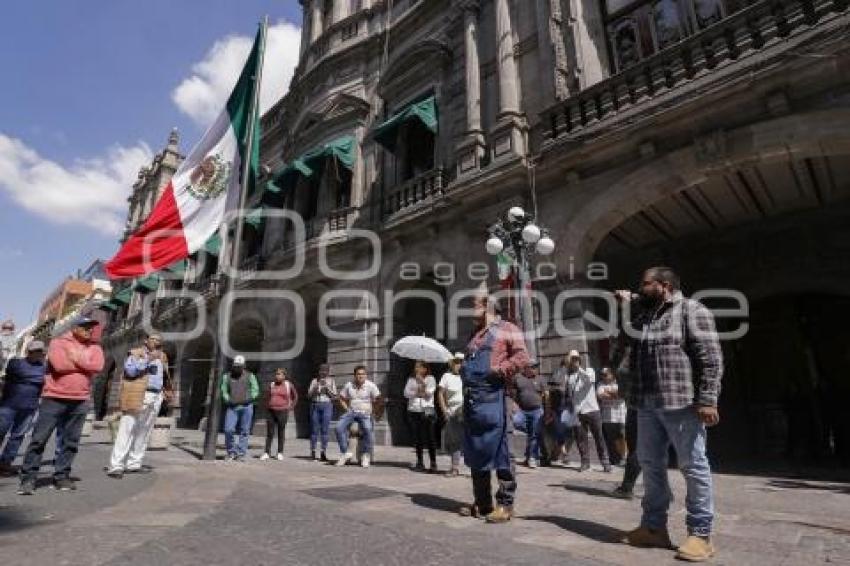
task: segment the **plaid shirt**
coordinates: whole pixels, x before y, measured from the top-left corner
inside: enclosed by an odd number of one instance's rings
[[[631,342],[629,365],[632,383],[629,388],[629,405],[637,408],[678,409],[693,405],[716,406],[720,392],[723,369],[722,353],[714,322],[714,317],[704,305],[677,292],[659,308],[639,314],[633,322],[633,332],[642,334],[640,338],[633,338]]]

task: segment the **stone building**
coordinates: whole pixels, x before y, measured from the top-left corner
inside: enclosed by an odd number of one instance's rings
[[[551,371],[569,348],[578,348],[598,367],[609,363],[609,340],[595,335],[587,313],[604,315],[605,306],[573,289],[634,287],[643,267],[664,262],[678,268],[688,293],[704,289],[736,289],[749,304],[749,332],[741,339],[727,342],[722,425],[712,432],[714,454],[724,460],[847,453],[847,426],[831,419],[841,413],[830,404],[848,394],[849,332],[840,322],[850,314],[850,222],[850,18],[847,0],[742,1],[738,0],[310,0],[304,0],[301,57],[288,94],[263,116],[262,157],[268,172],[264,191],[251,197],[231,329],[218,329],[218,242],[157,289],[197,294],[207,307],[203,326],[189,296],[157,300],[154,320],[163,331],[198,329],[192,339],[172,343],[183,426],[196,426],[206,411],[214,354],[226,342],[242,352],[294,352],[281,361],[247,354],[265,381],[278,364],[290,368],[302,393],[319,362],[328,361],[340,383],[362,362],[390,400],[378,441],[406,442],[402,389],[409,364],[389,354],[389,347],[400,335],[425,333],[460,348],[471,326],[467,317],[454,326],[459,294],[477,285],[483,265],[496,268],[484,249],[487,227],[513,204],[534,212],[558,244],[550,262],[536,270],[535,286],[554,306],[542,322],[559,321],[569,332],[546,331],[538,340],[543,373]],[[117,317],[109,344],[117,361],[138,334],[138,313]],[[306,433],[306,406],[297,416],[298,433]],[[739,326],[740,320],[724,319],[721,328]]]

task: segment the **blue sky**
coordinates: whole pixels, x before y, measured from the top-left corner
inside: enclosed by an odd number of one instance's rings
[[[234,81],[263,13],[268,14],[273,25],[266,54],[264,106],[283,95],[297,57],[301,8],[297,0],[144,0],[88,0],[84,2],[34,0],[4,4],[0,17],[0,71],[4,78],[0,92],[0,228],[0,318],[12,317],[20,327],[30,321],[44,297],[68,275],[86,267],[94,258],[108,258],[115,252],[131,184],[140,165],[162,148],[172,126],[181,130],[181,150],[187,152],[216,113]]]

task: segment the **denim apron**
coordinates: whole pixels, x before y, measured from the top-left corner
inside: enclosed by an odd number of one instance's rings
[[[463,364],[461,374],[464,390],[464,458],[467,465],[474,471],[483,471],[501,469],[511,468],[510,454],[507,441],[507,423],[505,407],[505,387],[502,379],[493,375],[491,367],[491,357],[495,336],[493,331],[489,328],[483,343],[477,350],[468,352]]]

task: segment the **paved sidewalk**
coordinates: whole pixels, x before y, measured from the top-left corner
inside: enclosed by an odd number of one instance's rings
[[[75,475],[81,478],[77,492],[60,493],[45,489],[28,499],[14,495],[15,479],[0,479],[0,543],[4,564],[361,564],[547,564],[674,564],[672,551],[634,549],[615,543],[621,533],[637,524],[640,516],[640,501],[624,501],[608,496],[622,473],[584,472],[566,468],[520,469],[516,519],[505,525],[490,525],[455,515],[456,507],[470,500],[470,480],[415,473],[406,469],[414,456],[409,448],[377,447],[373,468],[337,467],[311,462],[305,440],[287,440],[285,461],[258,461],[259,448],[246,463],[204,462],[194,458],[202,440],[200,433],[178,430],[172,450],[150,453],[147,462],[155,467],[153,474],[111,480],[102,472],[110,447],[98,436],[84,443]],[[850,563],[850,484],[729,475],[716,475],[718,565]],[[684,487],[680,474],[670,472],[676,500],[671,511],[671,531],[675,542],[684,538]],[[440,456],[441,468],[448,467],[448,457]]]

